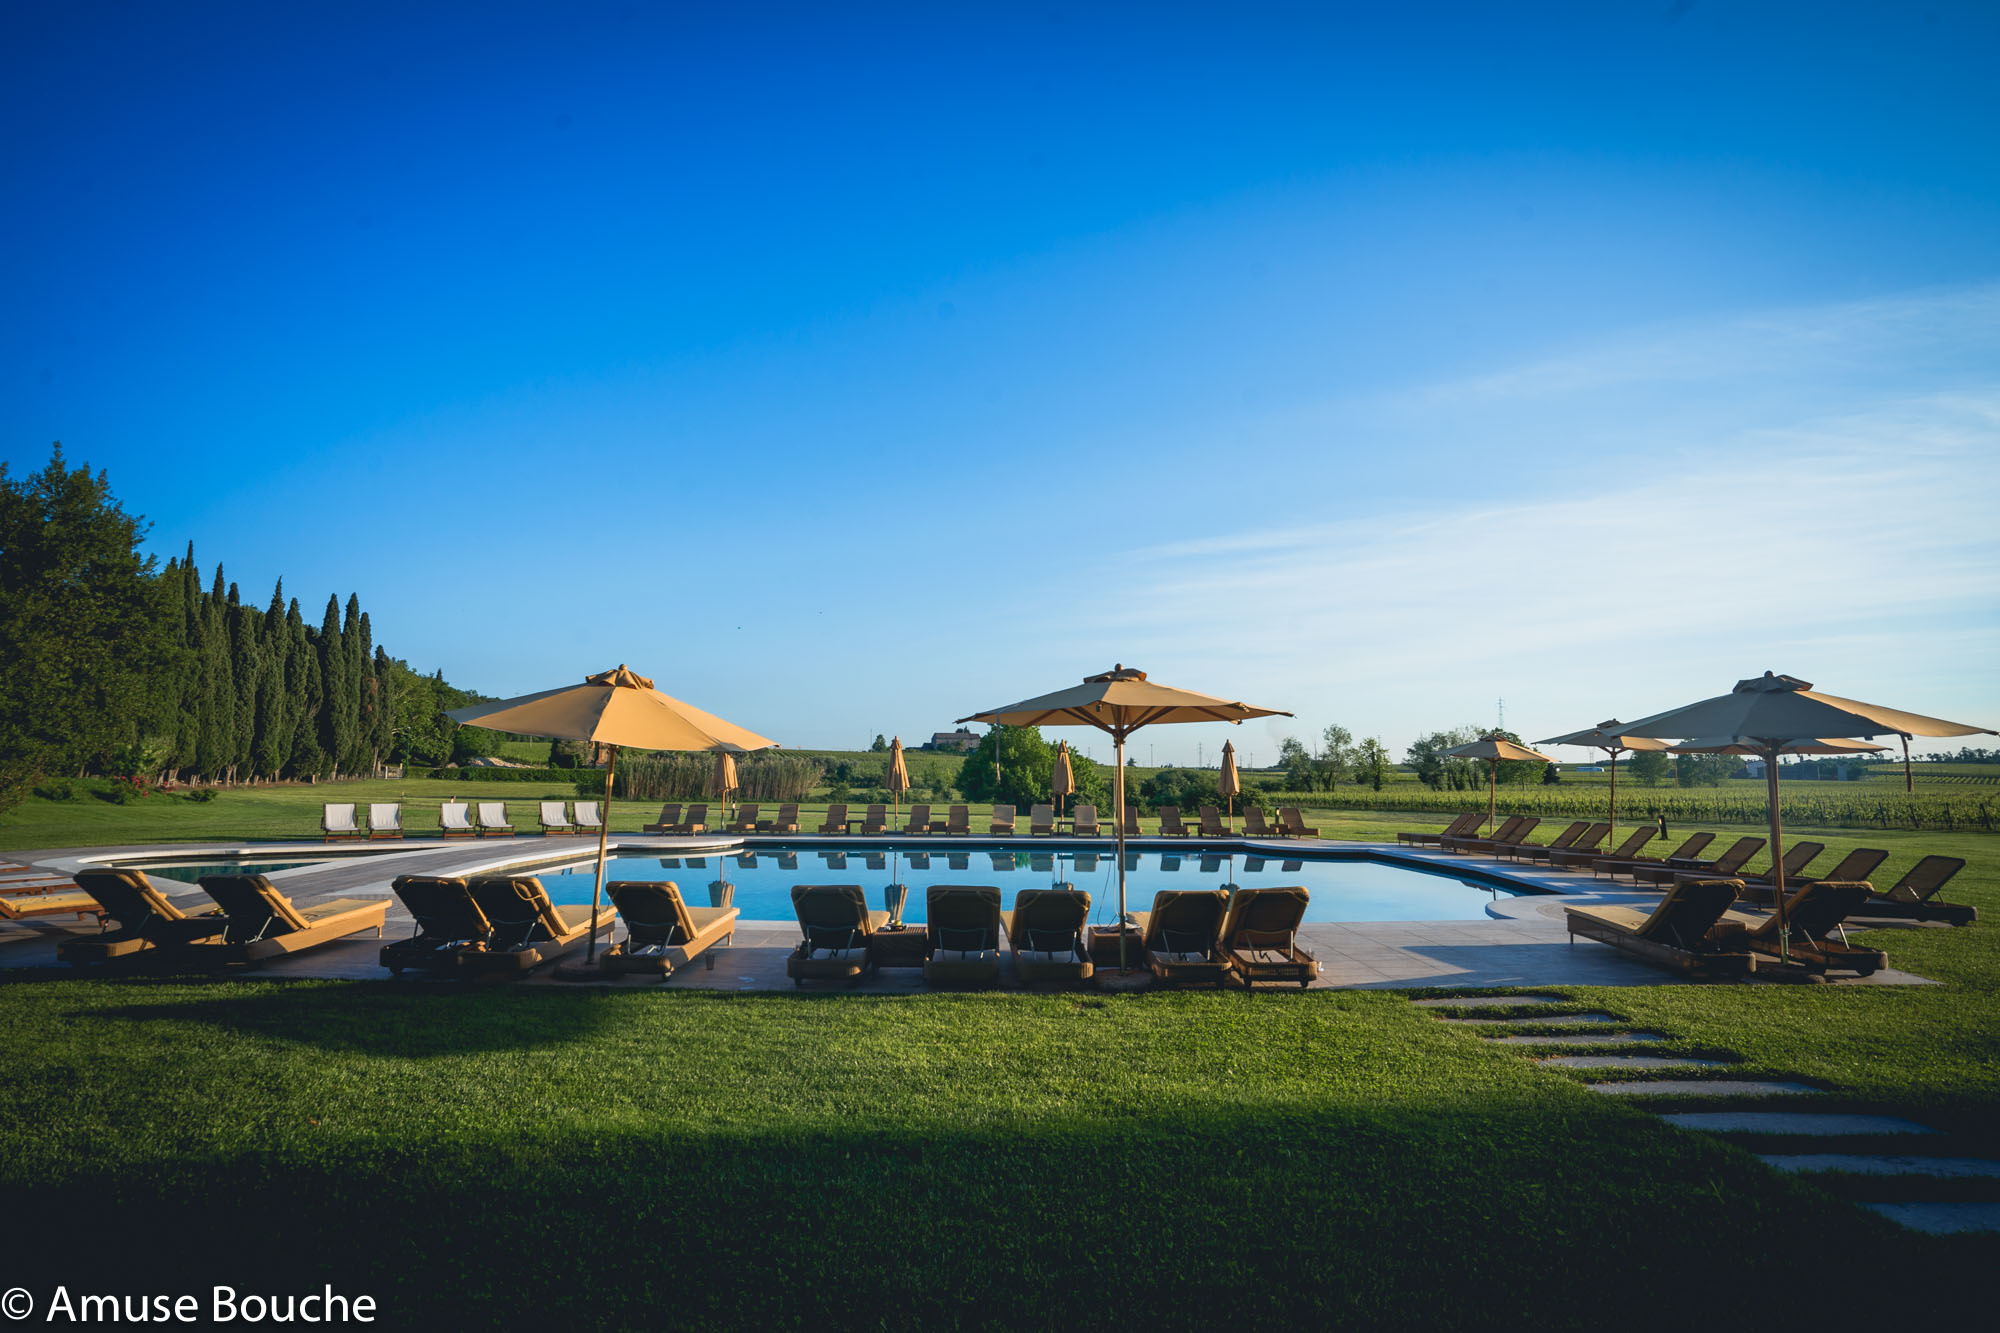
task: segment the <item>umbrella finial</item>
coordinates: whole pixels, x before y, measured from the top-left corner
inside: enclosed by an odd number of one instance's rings
[[[1733,693],[1809,691],[1813,688],[1812,683],[1789,675],[1779,675],[1767,670],[1762,676],[1739,681],[1734,688]]]

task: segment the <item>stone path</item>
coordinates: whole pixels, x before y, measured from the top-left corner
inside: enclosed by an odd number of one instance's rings
[[[1828,1090],[1800,1081],[1730,1074],[1731,1060],[1606,1049],[1584,1054],[1537,1054],[1534,1047],[1581,1046],[1611,1048],[1668,1041],[1665,1034],[1635,1029],[1616,1016],[1596,1010],[1569,1013],[1537,1012],[1564,1004],[1560,996],[1486,996],[1432,997],[1412,1002],[1439,1020],[1496,1045],[1520,1046],[1540,1066],[1572,1073],[1588,1091],[1614,1097],[1650,1099],[1661,1118],[1678,1129],[1758,1140],[1805,1138],[1826,1141],[1828,1152],[1758,1153],[1775,1171],[1825,1176],[1837,1193],[1909,1229],[1929,1233],[2000,1232],[2000,1161],[1982,1157],[1868,1152],[1884,1137],[1950,1141],[1950,1136],[1919,1121],[1891,1115],[1801,1110],[1669,1110],[1676,1099],[1777,1098],[1800,1100],[1828,1095]],[[1942,1179],[1968,1182],[1971,1188],[1992,1190],[1995,1198],[1941,1202],[1893,1197],[1897,1186]],[[1627,1078],[1620,1075],[1671,1069],[1719,1071],[1712,1074],[1659,1078]],[[1558,1033],[1505,1033],[1494,1029],[1561,1026],[1601,1029]],[[1489,1015],[1501,1007],[1516,1011],[1507,1017]]]

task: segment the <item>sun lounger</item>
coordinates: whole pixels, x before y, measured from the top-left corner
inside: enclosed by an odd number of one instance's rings
[[[599,801],[576,801],[574,805],[574,821],[579,833],[595,833],[600,831],[603,827],[599,811]]]
[[[0,895],[0,920],[19,921],[40,917],[73,916],[95,916],[102,920],[105,914],[103,907],[96,898],[80,889]]]
[[[1692,972],[1747,973],[1756,967],[1743,925],[1725,921],[1741,883],[1734,879],[1694,879],[1677,882],[1651,911],[1615,906],[1582,906],[1565,909],[1572,944],[1578,935],[1597,940],[1656,964]]]
[[[1285,836],[1282,829],[1269,824],[1262,809],[1254,805],[1246,805],[1243,811],[1244,833],[1246,837],[1263,838]],[[1405,835],[1398,835],[1400,840]]]
[[[1498,855],[1523,844],[1541,821],[1538,817],[1518,817],[1511,828],[1503,830],[1502,834],[1486,839],[1458,839],[1449,844],[1449,849],[1457,854],[1475,854]],[[1552,862],[1568,853],[1557,852],[1552,854]]]
[[[1795,875],[1803,881],[1805,868],[1825,850],[1825,843],[1810,841],[1801,841],[1786,849],[1783,858],[1784,877],[1788,888],[1792,885]],[[1737,876],[1745,881],[1746,885],[1760,885],[1768,889],[1773,881],[1771,871],[1756,874]]]
[[[1294,982],[1303,990],[1320,973],[1316,957],[1298,946],[1297,935],[1310,899],[1305,887],[1239,888],[1229,899],[1220,934],[1222,954],[1247,990],[1257,981]]]
[[[848,805],[844,803],[829,804],[827,820],[818,827],[818,833],[822,835],[843,835],[847,833],[847,815]]]
[[[1703,832],[1690,835],[1682,844],[1666,857],[1637,856],[1627,861],[1619,861],[1610,857],[1602,857],[1592,863],[1593,876],[1607,873],[1614,879],[1620,874],[1629,874],[1635,869],[1647,866],[1659,866],[1675,860],[1689,860],[1697,858],[1715,838],[1714,833]]]
[[[1472,842],[1491,844],[1506,844],[1514,841],[1514,834],[1526,822],[1527,816],[1509,816],[1509,817],[1489,834],[1482,835],[1476,830],[1470,834],[1441,836],[1439,844],[1444,850],[1456,851],[1461,843]]]
[[[1143,836],[1137,808],[1128,802],[1124,809],[1125,835],[1128,839]]]
[[[439,816],[440,836],[447,838],[455,836],[476,836],[478,828],[471,822],[469,808],[465,803],[457,801],[441,802]]]
[[[1044,804],[1033,805],[1030,814],[1030,835],[1053,835],[1055,830],[1053,806]]]
[[[58,943],[58,959],[80,966],[108,961],[157,949],[168,950],[217,936],[224,924],[220,914],[190,915],[168,899],[141,870],[97,868],[80,871],[76,877],[78,885],[117,926],[95,935],[65,939]]]
[[[1661,866],[1636,866],[1631,873],[1633,881],[1665,885],[1671,884],[1682,878],[1737,878],[1737,873],[1765,844],[1765,839],[1758,837],[1741,837],[1719,857],[1706,861],[1700,860],[1678,861],[1670,859]]]
[[[884,804],[869,804],[863,823],[862,834],[866,836],[882,835],[888,832],[888,807]]]
[[[369,824],[368,835],[369,839],[401,839],[404,835],[400,817],[400,803],[371,803],[369,807]]]
[[[726,825],[726,831],[738,834],[751,834],[756,832],[760,807],[759,803],[743,803],[738,806],[736,817]]]
[[[1085,804],[1076,806],[1073,815],[1073,833],[1078,836],[1098,837],[1102,835],[1102,829],[1099,821],[1097,808],[1093,805]]]
[[[476,804],[477,825],[480,836],[512,836],[515,828],[507,819],[504,802],[481,802]]]
[[[687,807],[685,818],[671,830],[673,834],[684,836],[707,833],[708,803],[696,803]]]
[[[380,952],[379,962],[397,976],[407,969],[455,969],[459,951],[485,945],[492,933],[492,925],[472,899],[466,879],[423,876],[402,876],[393,881],[392,888],[417,925],[413,936],[386,944]]]
[[[1001,917],[1001,891],[993,886],[931,885],[926,892],[926,943],[925,980],[932,985],[992,985],[999,977]]]
[[[1441,832],[1398,832],[1397,837],[1399,844],[1439,846],[1443,839],[1450,837],[1473,836],[1485,817],[1483,812],[1469,811],[1456,816]],[[1246,809],[1246,820],[1251,811]]]
[[[189,959],[206,964],[251,964],[317,947],[371,929],[381,937],[389,904],[387,898],[346,898],[302,908],[282,893],[262,874],[202,876],[199,885],[223,911],[223,931],[218,937],[183,946]]]
[[[1144,916],[1142,950],[1150,971],[1162,982],[1208,983],[1221,987],[1231,974],[1231,964],[1220,948],[1220,932],[1227,906],[1227,893],[1219,890],[1161,890],[1155,896],[1151,910]]]
[[[1640,849],[1657,836],[1657,828],[1651,824],[1633,829],[1613,852],[1605,854],[1573,850],[1553,852],[1547,859],[1552,868],[1567,870],[1593,869],[1600,863],[1634,863]]]
[[[1318,827],[1309,827],[1304,824],[1302,810],[1297,807],[1280,807],[1279,816],[1288,835],[1294,837],[1302,837],[1317,838],[1321,836]]]
[[[1610,831],[1611,825],[1607,822],[1589,823],[1581,834],[1566,847],[1560,847],[1555,844],[1539,845],[1524,843],[1507,848],[1505,854],[1510,859],[1529,862],[1546,861],[1559,851],[1595,852]]]
[[[538,803],[538,821],[543,835],[576,833],[576,828],[569,818],[566,803],[561,801],[543,801]]]
[[[1182,821],[1180,809],[1173,805],[1164,805],[1159,808],[1160,834],[1164,836],[1172,836],[1183,837],[1190,836],[1191,831]]]
[[[781,804],[779,815],[772,819],[758,821],[757,831],[761,833],[794,834],[799,833],[799,805],[795,803]]]
[[[682,806],[678,803],[668,803],[662,805],[657,822],[642,825],[642,831],[646,833],[659,834],[671,833],[680,822]]]
[[[1861,848],[1849,851],[1827,874],[1820,876],[1793,875],[1787,872],[1786,883],[1788,889],[1795,889],[1809,883],[1825,881],[1866,881],[1887,857],[1888,852],[1878,849]],[[1741,899],[1755,903],[1772,903],[1775,897],[1772,886],[1767,882],[1747,884]]]
[[[669,881],[615,881],[604,888],[627,932],[626,938],[613,943],[602,956],[601,965],[607,973],[648,973],[664,978],[703,954],[707,970],[713,970],[716,955],[708,951],[715,943],[730,944],[741,911],[735,907],[690,907],[685,903],[676,883]]]
[[[989,836],[1013,836],[1016,832],[1015,806],[1009,805],[996,805],[992,806],[989,827]]]
[[[1837,969],[1868,975],[1887,965],[1886,952],[1849,945],[1842,923],[1866,904],[1872,889],[1864,882],[1819,881],[1787,895],[1784,920],[1790,938],[1781,951],[1777,914],[1763,918],[1732,911],[1724,919],[1745,927],[1744,941],[1757,953],[1759,970],[1771,970],[1783,953],[1783,963],[1815,974]]]
[[[591,908],[584,906],[556,907],[538,878],[533,876],[496,875],[471,878],[467,886],[471,898],[493,927],[484,949],[463,950],[457,959],[460,972],[469,975],[520,974],[582,946],[591,932]]]
[[[971,831],[970,827],[969,806],[956,804],[950,806],[943,832],[952,835],[969,835]]]
[[[367,832],[356,823],[356,805],[352,803],[324,803],[322,817],[323,841],[330,841],[340,838],[363,838]]]
[[[1886,891],[1873,892],[1856,911],[1858,915],[1924,921],[1943,921],[1955,926],[1971,925],[1976,919],[1976,908],[1936,901],[1935,894],[1967,864],[1960,858],[1932,855],[1923,858]]]
[[[906,834],[928,834],[932,831],[930,817],[930,804],[912,804],[908,818],[908,822],[902,832]]]
[[[1575,821],[1568,826],[1549,843],[1541,846],[1541,850],[1551,852],[1559,850],[1568,850],[1590,827],[1588,821]],[[1532,844],[1517,844],[1501,849],[1499,855],[1512,860]]]
[[[807,980],[859,980],[871,967],[868,944],[874,932],[887,925],[889,914],[885,911],[869,911],[861,885],[843,884],[839,885],[794,885],[791,892],[794,910],[802,932],[801,944],[787,957],[786,972],[800,986]]]
[[[1204,806],[1199,809],[1200,836],[1207,838],[1223,838],[1232,836],[1231,831],[1222,820],[1218,808],[1210,806]]]
[[[1089,894],[1068,886],[1057,888],[1025,888],[1017,894],[1014,910],[1002,913],[1002,923],[1019,977],[1024,984],[1083,981],[1091,977],[1094,970],[1086,948],[1085,935],[1092,900]]]

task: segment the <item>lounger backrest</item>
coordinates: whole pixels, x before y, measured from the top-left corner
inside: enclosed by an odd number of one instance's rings
[[[80,871],[74,877],[78,887],[90,895],[124,929],[136,929],[150,918],[173,921],[186,919],[186,914],[165,897],[143,872],[135,869],[94,868]]]
[[[561,826],[569,823],[564,803],[559,801],[555,802],[540,802],[540,822],[546,826]],[[486,818],[482,806],[482,819]]]
[[[1250,836],[1263,836],[1271,831],[1265,820],[1263,812],[1258,806],[1246,805],[1243,814],[1245,833]]]
[[[1207,953],[1216,943],[1227,904],[1225,892],[1218,890],[1161,890],[1156,894],[1144,935],[1144,948],[1149,951],[1176,954]]]
[[[422,876],[402,876],[393,881],[392,888],[417,923],[421,935],[440,940],[482,940],[491,934],[492,926],[470,895],[465,879]]]
[[[1099,822],[1097,808],[1093,805],[1085,804],[1076,806],[1074,813],[1074,822],[1079,827],[1087,826],[1095,828]]]
[[[1475,810],[1461,813],[1445,831],[1445,836],[1465,836],[1473,834],[1485,820],[1485,814]]]
[[[1698,833],[1690,836],[1666,858],[1670,860],[1693,859],[1701,853],[1716,836],[1712,833]]]
[[[1801,873],[1807,865],[1825,850],[1825,843],[1807,841],[1794,844],[1785,854],[1783,860],[1785,874],[1789,877]]]
[[[1624,860],[1636,855],[1640,848],[1658,834],[1654,826],[1648,825],[1635,830],[1608,856],[1614,860]]]
[[[598,815],[599,806],[597,801],[576,801],[573,806],[575,822],[581,825],[597,826],[601,822]]]
[[[737,824],[753,823],[757,820],[761,806],[755,802],[740,804],[738,810]]]
[[[369,822],[371,830],[400,830],[400,803],[371,803],[369,807]]]
[[[799,803],[786,803],[781,805],[780,812],[776,822],[782,826],[795,824],[799,816]]]
[[[323,807],[323,829],[330,832],[349,831],[356,831],[355,813],[356,807],[354,803],[325,803]]]
[[[708,803],[697,803],[689,807],[684,823],[690,825],[706,825],[709,808]]]
[[[1866,882],[1842,881],[1820,881],[1803,887],[1787,898],[1784,916],[1786,925],[1795,933],[1809,940],[1824,937],[1864,904],[1871,892]],[[1776,938],[1778,918],[1775,914],[1751,933],[1767,938]]]
[[[657,823],[664,826],[672,826],[681,822],[681,805],[676,802],[662,805]]]
[[[504,802],[480,802],[477,807],[479,821],[483,826],[492,827],[505,826],[507,822]]]
[[[1281,807],[1280,814],[1287,829],[1297,835],[1303,835],[1306,831],[1302,809],[1295,807]]]
[[[928,803],[912,804],[909,817],[912,825],[928,822],[931,808]]]
[[[635,943],[644,946],[662,946],[687,943],[695,933],[692,920],[676,883],[672,881],[616,881],[606,885],[605,890]]]
[[[1010,824],[1015,821],[1015,807],[1011,805],[997,805],[992,806],[991,822]]]
[[[1897,881],[1886,893],[1885,897],[1904,902],[1919,902],[1929,899],[1967,864],[1963,859],[1937,855],[1930,855],[1923,858]]]
[[[1031,829],[1048,829],[1053,827],[1053,806],[1039,804],[1032,807],[1030,817]]]
[[[468,806],[463,802],[447,801],[440,805],[440,827],[446,829],[470,827]]]
[[[559,939],[569,931],[568,925],[557,912],[544,887],[536,876],[478,876],[469,881],[468,890],[474,901],[492,924],[496,934],[514,943],[525,943],[540,939]]]
[[[1867,880],[1887,857],[1887,852],[1879,849],[1858,848],[1852,850],[1831,870],[1820,878],[1839,881]]]
[[[1719,876],[1732,875],[1739,870],[1765,845],[1765,838],[1745,836],[1740,838],[1707,868],[1711,874]]]
[[[869,824],[876,825],[884,823],[886,819],[887,804],[870,804],[867,809],[866,820]]]
[[[223,910],[228,919],[228,934],[234,940],[255,940],[274,935],[307,929],[310,924],[263,874],[202,876],[199,885]]]
[[[982,952],[999,948],[1001,890],[993,886],[931,885],[926,892],[926,930],[930,949],[954,952]]]
[[[833,885],[793,885],[791,893],[795,914],[808,948],[846,948],[859,946],[873,930],[863,887],[852,884]]]
[[[1309,891],[1303,887],[1241,888],[1230,898],[1220,936],[1225,946],[1236,948],[1272,947],[1293,942],[1309,902]]]
[[[1607,822],[1592,823],[1570,850],[1590,851],[1598,847],[1610,831],[1611,825]]]
[[[1588,821],[1574,821],[1548,845],[1553,849],[1568,849],[1588,827]]]
[[[1074,948],[1087,925],[1092,900],[1090,894],[1071,887],[1051,888],[1022,889],[1017,895],[1014,909],[1012,942],[1017,949],[1033,952],[1067,952]]]
[[[848,805],[844,803],[829,804],[827,823],[831,824],[844,825],[846,821]]]
[[[1638,935],[1685,949],[1696,948],[1729,908],[1741,886],[1736,880],[1705,878],[1677,881],[1639,929]]]
[[[1523,822],[1510,836],[1508,841],[1515,843],[1525,843],[1528,837],[1542,821],[1540,817],[1526,817]]]

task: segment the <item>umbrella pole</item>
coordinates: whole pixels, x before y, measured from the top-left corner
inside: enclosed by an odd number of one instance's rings
[[[1122,974],[1127,966],[1126,910],[1125,811],[1126,790],[1123,734],[1114,732],[1114,804],[1118,811],[1115,831],[1118,886],[1118,909],[1119,969]]]
[[[605,877],[608,841],[608,826],[611,815],[614,771],[619,747],[613,744],[608,748],[604,809],[600,822],[600,835],[593,895],[590,935],[587,944],[586,965],[594,963],[596,937],[598,932],[601,899]]]
[[[1488,837],[1492,836],[1497,826],[1495,796],[1497,784],[1497,758],[1489,760],[1489,817],[1487,833]]]
[[[1780,795],[1778,767],[1779,741],[1772,740],[1764,746],[1767,759],[1767,792],[1771,854],[1773,863],[1771,872],[1781,960],[1789,960],[1780,811],[1779,803]]]
[[[1903,733],[1901,737],[1904,756],[1906,784],[1906,794],[1913,794],[1913,782],[1909,746],[1910,736]]]
[[[1607,845],[1616,846],[1616,784],[1618,751],[1614,749],[1608,752],[1611,772],[1610,785],[1609,830],[1607,840]]]

